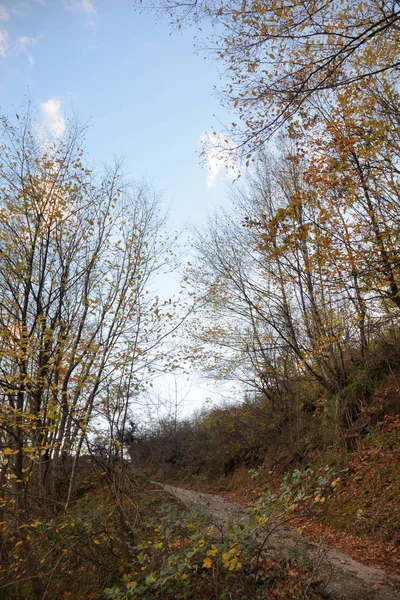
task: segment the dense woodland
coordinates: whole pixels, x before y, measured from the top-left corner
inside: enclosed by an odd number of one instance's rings
[[[208,227],[193,233],[194,263],[180,267],[175,233],[170,233],[159,195],[147,184],[128,181],[119,164],[99,171],[89,167],[80,126],[72,122],[67,133],[59,139],[43,138],[28,105],[21,114],[1,118],[0,201],[0,597],[9,600],[176,598],[319,598],[312,584],[316,566],[294,555],[272,565],[264,558],[265,544],[259,542],[269,520],[304,515],[329,527],[397,547],[400,540],[399,486],[400,338],[400,91],[398,86],[400,9],[397,1],[301,1],[268,3],[165,3],[177,25],[209,18],[216,27],[209,43],[226,72],[227,87],[220,94],[238,115],[227,134],[229,142],[214,150],[222,160],[241,160],[244,175],[232,185],[232,208],[210,216]],[[176,410],[150,425],[134,410],[159,373],[178,373],[189,365],[207,378],[231,382],[240,392],[241,400],[203,409],[183,420]],[[253,494],[246,523],[223,532],[204,514],[193,516],[151,484],[152,480]],[[183,291],[173,300],[156,294],[158,277],[181,270]]]

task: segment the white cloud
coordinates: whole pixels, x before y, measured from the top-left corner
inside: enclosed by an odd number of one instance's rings
[[[5,57],[6,54],[9,46],[8,43],[8,35],[6,31],[4,30],[0,30],[0,57]]]
[[[1,4],[0,5],[0,21],[8,21],[10,18],[9,11],[5,5]]]
[[[24,53],[28,54],[28,61],[32,67],[35,63],[35,59],[33,55],[29,53],[29,49],[34,46],[37,42],[36,38],[32,38],[27,36],[20,36],[15,43],[15,50],[16,54]]]
[[[29,13],[30,7],[30,2],[27,0],[9,0],[8,2],[0,4],[0,12],[4,16],[3,20],[10,20],[14,17],[21,17],[25,16]]]
[[[21,36],[16,39],[13,36],[11,44],[9,32],[3,28],[4,29],[0,29],[0,57],[4,57],[10,48],[11,53],[15,55],[24,52],[28,52],[28,48],[36,44],[36,39],[25,36]],[[4,22],[9,21],[16,17],[21,17],[25,15],[29,4],[26,0],[11,0],[10,5],[0,4],[0,22]]]
[[[66,9],[76,11],[82,12],[88,16],[88,17],[92,17],[96,16],[97,12],[96,8],[91,0],[67,0],[64,4]]]
[[[81,3],[81,9],[84,13],[88,15],[95,16],[97,12],[95,7],[91,1],[92,0],[81,0],[80,5]]]
[[[200,140],[204,146],[204,154],[208,171],[207,178],[207,186],[210,188],[215,186],[220,173],[226,174],[229,178],[233,179],[237,178],[240,173],[236,153],[231,140],[218,134],[213,134],[207,133],[201,136]]]
[[[62,137],[66,130],[66,121],[61,109],[61,101],[56,98],[51,98],[41,104],[41,109],[43,117],[43,123],[46,129],[55,137]]]
[[[17,42],[17,48],[18,52],[24,52],[28,50],[28,48],[35,45],[37,41],[35,38],[31,38],[26,36],[19,36]]]

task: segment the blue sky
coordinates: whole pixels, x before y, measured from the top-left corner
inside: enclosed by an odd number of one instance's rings
[[[193,45],[194,31],[175,32],[171,35],[168,19],[157,22],[153,15],[141,14],[134,9],[133,0],[0,0],[0,110],[10,116],[13,107],[19,108],[28,89],[40,116],[51,126],[53,120],[76,111],[81,122],[90,122],[86,137],[86,146],[91,157],[98,162],[110,162],[114,155],[126,157],[126,166],[134,178],[149,178],[158,189],[164,190],[167,203],[172,202],[172,226],[178,226],[190,219],[197,223],[203,222],[208,209],[225,199],[224,171],[215,165],[210,173],[197,156],[201,146],[199,139],[217,124],[214,114],[222,121],[229,121],[229,115],[220,106],[213,87],[219,80],[216,64],[195,53]]]
[[[198,154],[201,148],[200,139],[221,121],[228,122],[232,120],[220,105],[213,86],[220,82],[216,64],[196,53],[193,46],[195,31],[171,32],[167,17],[157,22],[154,15],[140,14],[133,6],[135,0],[0,0],[0,111],[8,116],[19,110],[28,91],[37,110],[38,118],[57,134],[63,131],[65,119],[75,111],[82,123],[89,123],[85,146],[91,159],[98,163],[111,162],[114,156],[124,156],[127,170],[133,178],[151,180],[156,188],[163,191],[166,204],[170,206],[170,227],[179,231],[187,221],[199,226],[206,221],[208,212],[219,204],[227,203],[227,175],[215,160],[210,159],[211,171],[202,165]],[[187,402],[197,405],[207,396],[216,397],[214,391],[194,385]]]

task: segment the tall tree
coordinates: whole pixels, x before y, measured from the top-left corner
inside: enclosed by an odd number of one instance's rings
[[[79,132],[76,128],[60,140],[42,140],[28,114],[15,126],[2,118],[2,161],[0,167],[0,333],[1,461],[3,492],[18,509],[25,509],[32,494],[44,501],[54,489],[55,472],[60,456],[74,456],[69,488],[62,500],[69,504],[79,456],[88,439],[91,425],[105,410],[111,389],[119,400],[119,428],[123,429],[129,404],[164,353],[163,340],[176,325],[174,318],[174,303],[160,300],[152,291],[153,277],[166,266],[172,242],[162,234],[164,221],[156,194],[146,185],[127,184],[121,176],[119,167],[108,169],[100,178],[87,168],[82,150],[78,145]]]
[[[195,0],[187,2],[179,0],[164,0],[161,4],[179,26],[187,20],[198,22],[207,18],[215,25],[206,46],[225,65],[227,82],[222,92],[224,102],[238,111],[240,122],[232,127],[230,133],[235,145],[246,156],[262,146],[281,126],[292,119],[301,109],[310,108],[309,103],[318,93],[343,88],[351,83],[370,79],[384,73],[393,73],[396,77],[400,66],[400,6],[398,0],[274,0],[266,2],[255,0]]]

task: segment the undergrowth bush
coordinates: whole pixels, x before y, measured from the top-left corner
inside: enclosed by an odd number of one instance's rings
[[[185,511],[178,505],[169,503],[159,506],[155,515],[146,519],[141,539],[134,546],[129,560],[120,563],[121,578],[118,584],[105,590],[105,599],[110,600],[162,599],[167,600],[180,599],[184,600],[210,598],[217,600],[247,600],[266,597],[267,590],[280,589],[280,598],[300,598],[307,582],[312,566],[305,553],[296,552],[271,554],[270,539],[275,529],[288,513],[286,506],[280,506],[265,495],[248,508],[244,517],[236,517],[233,523],[218,524],[203,508],[191,512]]]
[[[279,598],[300,598],[309,576],[310,565],[302,552],[285,554],[280,550],[271,554],[270,540],[276,526],[290,514],[287,504],[274,502],[265,494],[249,508],[245,515],[223,525],[214,519],[204,508],[191,511],[145,480],[139,481],[127,473],[96,472],[92,477],[88,491],[74,501],[67,512],[60,506],[30,506],[31,519],[25,523],[18,522],[10,515],[2,529],[0,580],[0,597],[4,600],[133,600],[137,599],[184,600],[209,598],[217,600],[250,600],[265,598],[266,591],[279,593]],[[30,576],[33,561],[41,586],[40,591]]]

